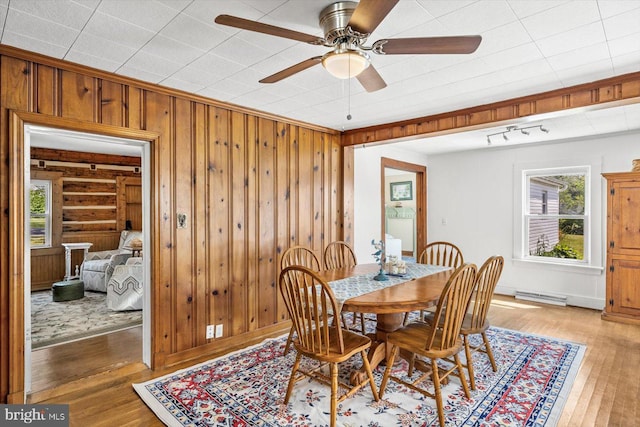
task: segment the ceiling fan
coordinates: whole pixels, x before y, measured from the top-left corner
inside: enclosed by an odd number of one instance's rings
[[[332,3],[320,12],[319,23],[324,32],[324,38],[259,22],[229,15],[220,15],[215,18],[216,23],[242,29],[328,47],[332,50],[323,55],[310,58],[262,79],[259,83],[274,83],[320,63],[335,77],[343,79],[356,77],[366,91],[372,92],[383,88],[387,85],[371,63],[369,52],[382,55],[413,54],[465,54],[474,53],[481,41],[481,35],[467,36],[433,37],[381,39],[369,46],[365,46],[368,37],[400,0],[360,0],[359,2],[343,1]]]

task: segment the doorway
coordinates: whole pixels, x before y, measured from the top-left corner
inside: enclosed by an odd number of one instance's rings
[[[151,230],[150,207],[150,163],[152,146],[158,136],[150,132],[116,128],[109,126],[89,124],[30,113],[12,112],[10,145],[16,155],[12,162],[11,177],[14,183],[11,196],[15,203],[10,214],[13,218],[11,232],[13,244],[10,248],[11,258],[15,260],[15,270],[20,274],[12,274],[10,301],[15,310],[11,314],[12,336],[17,337],[10,342],[9,351],[16,361],[25,362],[12,364],[11,373],[16,380],[10,392],[10,402],[15,403],[26,402],[31,389],[32,376],[31,321],[31,266],[29,220],[30,205],[29,196],[31,139],[34,134],[48,132],[53,135],[73,138],[84,141],[84,152],[99,147],[110,152],[122,149],[137,150],[141,158],[142,194],[148,195],[142,198],[142,230]],[[132,342],[139,342],[138,361],[150,367],[151,341],[151,304],[150,267],[152,255],[148,250],[148,256],[143,257],[143,295],[142,326],[138,328],[137,337],[130,333],[127,346]],[[143,247],[149,248],[149,231],[143,234]],[[73,360],[72,356],[66,355],[63,359]],[[104,335],[102,339],[113,339]]]
[[[427,209],[427,178],[425,166],[400,161],[382,157],[381,162],[381,226],[388,254],[416,259],[426,245]]]

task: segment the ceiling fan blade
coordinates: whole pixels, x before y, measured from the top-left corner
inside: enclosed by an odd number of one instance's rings
[[[474,36],[429,37],[417,38],[382,39],[375,42],[372,47],[372,51],[376,53],[389,54],[467,54],[472,53],[477,49],[482,39],[480,35]]]
[[[367,92],[373,92],[384,88],[388,86],[371,63],[366,69],[356,76],[358,80]]]
[[[320,63],[322,59],[321,55],[316,57],[313,57],[294,65],[262,79],[258,82],[263,83],[274,83],[291,76],[295,74]]]
[[[315,45],[324,45],[324,39],[320,37],[263,23],[255,21],[228,15],[219,15],[215,18],[215,22],[219,24],[247,30],[304,42]]]
[[[372,33],[398,2],[400,0],[360,0],[351,17],[348,24],[354,30],[361,33]]]

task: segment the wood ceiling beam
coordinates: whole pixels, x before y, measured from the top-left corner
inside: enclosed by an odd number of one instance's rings
[[[574,109],[593,109],[604,108],[608,104],[615,105],[640,103],[640,72],[635,72],[593,82],[512,99],[434,115],[346,131],[342,133],[341,139],[343,146],[349,146],[394,140],[409,140],[494,126],[512,120],[539,115],[565,114]]]

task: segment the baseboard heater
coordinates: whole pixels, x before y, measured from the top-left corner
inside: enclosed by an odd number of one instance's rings
[[[516,299],[525,300],[549,304],[562,306],[566,306],[567,297],[562,295],[555,295],[526,291],[516,291],[515,296]]]

